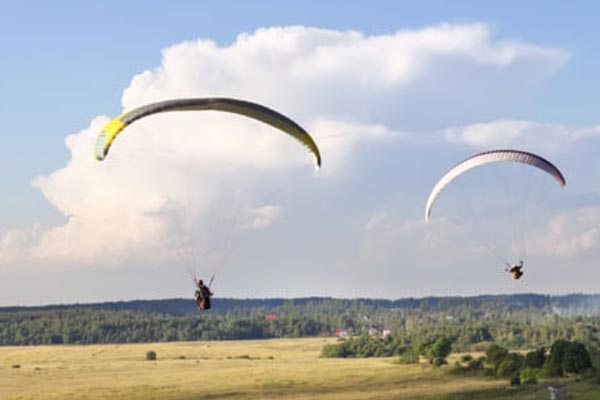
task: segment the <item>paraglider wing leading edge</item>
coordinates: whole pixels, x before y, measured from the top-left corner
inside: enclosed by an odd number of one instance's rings
[[[535,154],[523,151],[515,150],[495,150],[477,154],[464,160],[448,171],[435,185],[428,198],[425,209],[425,220],[429,222],[432,208],[437,198],[444,188],[450,184],[457,177],[470,170],[486,164],[500,162],[514,162],[533,166],[542,170],[547,173],[556,180],[558,184],[562,187],[566,184],[565,178],[557,167],[547,160]]]
[[[234,113],[258,120],[286,133],[308,148],[315,159],[316,167],[321,168],[321,154],[315,142],[308,132],[295,122],[281,113],[256,103],[230,98],[190,98],[163,101],[142,106],[120,115],[106,124],[98,136],[95,146],[95,156],[98,160],[102,160],[106,157],[115,138],[129,125],[137,120],[157,113],[177,111],[195,111],[210,110]]]

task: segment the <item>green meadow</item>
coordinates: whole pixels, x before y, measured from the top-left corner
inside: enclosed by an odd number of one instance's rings
[[[510,388],[506,381],[469,377],[457,377],[446,374],[449,367],[433,368],[424,363],[413,365],[399,365],[396,358],[344,359],[320,359],[322,345],[336,341],[330,338],[311,338],[307,339],[290,339],[109,345],[80,345],[5,347],[0,348],[0,399],[169,399],[173,400],[196,399],[464,399],[549,399],[547,384],[543,383],[532,387]],[[585,382],[568,382],[569,398],[584,399],[599,399],[600,385]],[[156,351],[157,361],[146,360],[147,351]]]

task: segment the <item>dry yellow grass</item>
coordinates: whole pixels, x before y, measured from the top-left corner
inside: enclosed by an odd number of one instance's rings
[[[0,347],[0,399],[160,399],[173,400],[196,399],[413,399],[424,396],[500,386],[502,382],[470,378],[450,377],[425,365],[397,365],[392,358],[364,359],[319,359],[322,346],[335,340],[326,338],[278,339],[272,340],[77,346]],[[155,350],[158,356],[158,361],[146,361],[145,356],[148,350]],[[21,368],[13,368],[18,363]]]

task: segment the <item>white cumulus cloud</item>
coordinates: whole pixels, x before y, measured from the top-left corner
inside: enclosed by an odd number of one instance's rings
[[[485,24],[445,24],[381,35],[294,26],[266,28],[239,35],[233,43],[222,46],[207,38],[177,44],[164,50],[161,65],[136,75],[123,93],[122,104],[125,110],[155,101],[183,97],[226,96],[262,103],[295,119],[315,137],[323,153],[323,172],[332,182],[355,153],[374,150],[364,143],[394,141],[395,145],[406,139],[404,132],[472,123],[472,115],[492,117],[511,109],[567,62],[569,53],[561,49],[543,47],[512,40],[497,40]],[[105,116],[92,120],[89,127],[66,137],[66,144],[71,157],[67,164],[32,182],[65,218],[64,224],[40,231],[10,230],[0,238],[0,254],[5,262],[40,260],[56,264],[122,265],[131,262],[158,262],[167,254],[161,251],[161,233],[172,232],[167,220],[179,219],[179,225],[198,227],[235,208],[233,197],[244,187],[243,219],[251,228],[265,228],[276,224],[285,206],[286,216],[294,213],[293,204],[272,205],[263,194],[283,175],[294,194],[309,190],[315,181],[310,156],[294,141],[264,124],[229,114],[208,112],[167,114],[148,117],[133,124],[116,141],[106,161],[99,163],[91,156],[95,135],[108,120]],[[477,142],[482,134],[449,133],[449,139]],[[376,215],[366,226],[374,229],[385,217]],[[313,240],[326,240],[317,229]],[[410,235],[401,235],[402,240],[410,240]]]
[[[249,221],[241,225],[241,229],[253,230],[254,229],[262,229],[270,227],[277,219],[279,219],[283,211],[282,207],[273,205],[266,205],[255,209],[251,212]]]
[[[514,148],[535,150],[550,153],[563,152],[573,145],[587,139],[600,137],[600,126],[585,127],[581,128],[555,124],[547,124],[530,121],[518,120],[498,120],[490,122],[474,124],[459,128],[449,128],[444,131],[444,137],[448,142],[461,143],[480,149],[501,148]]]
[[[570,258],[575,257],[584,257],[592,253],[598,253],[600,250],[600,208],[590,207],[566,211],[551,219],[543,232],[539,232],[536,236],[531,239],[531,247],[541,254],[552,256],[558,256]]]

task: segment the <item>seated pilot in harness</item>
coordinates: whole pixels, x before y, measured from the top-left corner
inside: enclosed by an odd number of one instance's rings
[[[195,293],[196,301],[197,305],[200,310],[206,310],[211,308],[211,301],[210,299],[213,294],[208,286],[204,285],[203,280],[199,279],[196,283],[197,289]]]
[[[517,280],[521,278],[522,277],[524,273],[522,272],[523,266],[523,261],[521,260],[520,259],[519,263],[512,266],[511,265],[507,263],[508,268],[505,269],[505,271],[511,273],[513,278],[513,279]]]

